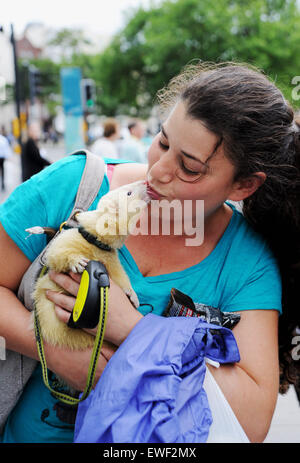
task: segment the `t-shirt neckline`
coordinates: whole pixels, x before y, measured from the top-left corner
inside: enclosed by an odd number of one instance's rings
[[[228,224],[223,234],[214,249],[200,262],[194,265],[183,270],[160,275],[150,276],[143,276],[128,248],[124,244],[120,251],[120,252],[127,262],[137,277],[147,282],[152,283],[178,279],[183,278],[192,273],[198,270],[202,267],[209,265],[211,261],[215,259],[215,256],[218,252],[221,247],[226,245],[231,235],[236,223],[238,212],[233,204],[226,202],[226,204],[230,206],[233,211],[232,215]]]

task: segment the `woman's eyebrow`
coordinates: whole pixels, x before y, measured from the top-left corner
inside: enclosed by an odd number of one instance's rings
[[[196,161],[200,163],[205,166],[207,166],[206,162],[201,161],[200,159],[192,155],[187,153],[182,150],[181,151],[181,152],[184,156],[188,158]],[[163,126],[162,124],[161,129],[161,131],[163,135],[167,140],[168,138],[167,134]]]
[[[181,153],[186,157],[193,160],[198,162],[204,165],[206,165],[206,163],[202,161],[198,158],[181,150]]]

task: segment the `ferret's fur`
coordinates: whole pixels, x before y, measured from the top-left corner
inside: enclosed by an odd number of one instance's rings
[[[100,200],[96,210],[78,213],[76,218],[81,226],[96,237],[103,243],[108,245],[113,249],[109,251],[102,250],[90,243],[80,234],[76,228],[64,231],[55,238],[49,247],[46,256],[47,266],[57,272],[66,273],[70,271],[82,273],[89,260],[98,260],[105,265],[111,279],[121,287],[136,308],[139,306],[139,301],[119,260],[117,251],[123,244],[128,234],[128,222],[132,225],[138,220],[143,208],[150,199],[147,195],[145,182],[139,181],[111,191]],[[42,336],[45,341],[53,345],[63,346],[72,349],[83,349],[94,346],[95,337],[80,329],[72,329],[58,319],[55,312],[54,303],[46,297],[46,291],[50,290],[67,293],[49,278],[48,273],[37,280],[33,296],[41,327]],[[127,197],[127,214],[119,210],[122,203],[119,198]],[[133,206],[135,200],[141,200],[138,213]],[[127,229],[127,234],[120,235],[119,231],[123,232]]]

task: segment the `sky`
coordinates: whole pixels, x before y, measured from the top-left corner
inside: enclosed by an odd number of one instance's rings
[[[6,0],[2,4],[0,16],[0,23],[6,31],[10,30],[10,24],[14,25],[15,34],[21,34],[28,22],[41,22],[49,26],[59,29],[65,27],[73,27],[88,28],[102,35],[112,34],[121,28],[124,23],[124,13],[128,12],[131,8],[136,8],[140,6],[148,6],[152,0],[73,0]]]

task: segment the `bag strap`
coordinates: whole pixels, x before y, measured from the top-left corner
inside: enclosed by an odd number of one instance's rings
[[[66,221],[62,224],[54,236],[60,233],[62,226],[65,225],[72,227],[77,226],[78,224],[75,219],[75,215],[79,212],[87,210],[94,201],[99,191],[102,184],[105,172],[105,164],[103,159],[86,150],[83,149],[75,152],[69,155],[86,155],[86,161],[79,186],[78,188],[74,205],[70,215]],[[46,265],[45,256],[47,250],[51,242],[51,240],[38,257],[39,261],[42,266]]]
[[[105,165],[104,160],[100,157],[95,155],[87,150],[81,150],[73,153],[70,155],[79,155],[86,154],[86,162],[85,166],[78,189],[73,209],[67,221],[67,225],[70,226],[74,225],[74,218],[77,212],[81,212],[87,210],[94,201],[98,193],[103,181],[105,170]]]

